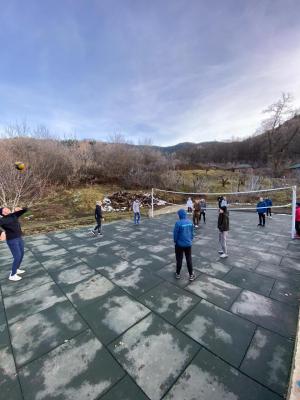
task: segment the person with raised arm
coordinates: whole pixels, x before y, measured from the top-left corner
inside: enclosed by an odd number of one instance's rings
[[[17,207],[13,212],[7,207],[2,207],[4,208],[0,208],[0,240],[5,240],[11,252],[13,257],[13,261],[12,265],[11,272],[8,279],[11,281],[18,281],[22,279],[19,275],[25,273],[25,270],[20,269],[24,254],[24,242],[22,238],[22,232],[20,223],[19,219],[26,211],[27,213],[27,208],[21,208]]]

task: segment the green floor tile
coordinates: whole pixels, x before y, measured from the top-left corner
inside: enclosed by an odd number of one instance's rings
[[[229,309],[230,307],[241,291],[241,288],[238,287],[218,279],[202,274],[197,277],[197,279],[188,286],[186,290],[190,291],[198,296],[203,298],[225,309]]]
[[[294,283],[280,281],[276,281],[274,286],[271,292],[270,297],[276,300],[293,305],[299,306],[300,302],[300,291],[299,286]]]
[[[57,303],[63,302],[66,299],[55,283],[48,283],[20,293],[19,292],[18,296],[10,296],[5,298],[4,301],[6,312],[7,318],[10,325],[15,322],[21,318],[31,315],[48,308]]]
[[[196,270],[206,274],[220,279],[230,271],[232,267],[230,266],[225,265],[220,262],[210,262],[209,260],[203,259],[199,257],[194,257],[193,260],[193,265]]]
[[[22,400],[22,396],[19,384],[16,373],[15,365],[11,351],[9,347],[0,348],[0,400]]]
[[[108,393],[101,397],[101,400],[147,400],[149,399],[142,391],[132,380],[129,376],[127,376],[124,378],[111,389]]]
[[[80,312],[100,341],[105,344],[113,340],[133,325],[150,313],[150,310],[138,302],[131,299],[120,290],[120,291],[96,302],[81,309]]]
[[[246,356],[241,366],[241,370],[249,376],[281,395],[285,395],[287,392],[290,372],[292,360],[294,343],[293,342],[278,335],[262,328],[258,328],[252,341]]]
[[[233,284],[239,287],[250,290],[257,293],[261,294],[265,296],[269,296],[271,290],[274,284],[275,280],[271,278],[256,274],[252,271],[249,271],[234,267],[224,278],[225,281]]]
[[[141,388],[151,400],[159,400],[171,386],[182,371],[198,350],[199,346],[180,332],[157,316],[151,314],[129,330],[114,342],[108,346],[123,367]]]
[[[140,267],[138,267],[126,274],[117,277],[113,279],[113,282],[133,296],[137,297],[141,295],[155,286],[161,282],[161,279],[157,276]]]
[[[63,287],[64,292],[71,302],[77,307],[82,307],[87,305],[104,296],[108,295],[112,295],[117,288],[114,284],[104,277],[98,274],[86,279],[74,284]]]
[[[103,346],[90,331],[83,333],[21,369],[19,373],[22,388],[25,400],[40,399],[81,400],[85,399],[94,400],[98,399],[103,392],[107,390],[123,376],[124,372]]]
[[[292,337],[296,335],[297,319],[298,312],[296,308],[279,302],[255,293],[245,290],[240,295],[233,305],[231,309],[232,312],[245,318],[267,329],[287,337]]]
[[[139,298],[139,302],[140,301],[152,310],[159,314],[164,318],[173,324],[174,324],[196,304],[200,301],[200,298],[191,294],[186,291],[175,286],[167,282],[163,282]]]
[[[4,311],[0,311],[0,348],[7,346],[11,343],[10,342],[6,320]]]
[[[58,257],[54,257],[46,261],[43,261],[42,264],[49,272],[56,271],[69,267],[70,267],[81,262],[80,258],[71,256],[69,253],[67,256]]]
[[[56,283],[62,288],[79,282],[95,275],[95,271],[86,264],[82,262],[68,267],[64,268],[57,271],[50,271],[51,275]]]
[[[181,330],[220,357],[234,366],[238,367],[244,356],[252,338],[255,330],[255,325],[224,310],[204,300],[202,300],[196,307],[183,318],[176,327]]]
[[[282,400],[282,398],[242,374],[237,370],[231,367],[226,363],[204,349],[202,349],[178,380],[163,400],[255,400]]]
[[[112,263],[108,262],[104,264],[96,269],[100,274],[105,276],[106,277],[111,280],[115,278],[121,278],[128,273],[132,271],[138,267],[134,266],[131,262],[121,259],[117,261]]]
[[[19,320],[10,326],[11,339],[17,365],[19,367],[33,359],[35,359],[46,353],[87,328],[87,326],[72,306],[68,300],[66,300],[38,313]]]
[[[8,280],[1,282],[1,286],[2,292],[4,297],[11,296],[17,293],[23,292],[34,288],[53,281],[50,275],[43,269],[39,269],[37,272],[27,276],[27,270],[22,276],[22,280],[17,282],[13,282]]]
[[[299,271],[293,270],[293,269],[278,265],[271,265],[263,263],[260,263],[257,268],[255,272],[262,275],[282,281],[290,282],[291,283],[295,283],[300,286],[300,276]]]

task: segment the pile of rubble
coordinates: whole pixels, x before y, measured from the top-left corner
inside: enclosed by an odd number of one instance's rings
[[[151,193],[132,193],[123,191],[119,191],[109,196],[106,196],[103,200],[103,204],[102,209],[107,212],[115,211],[119,212],[120,211],[127,211],[132,210],[132,205],[134,200],[138,200],[141,208],[151,208]],[[168,203],[165,201],[157,198],[153,198],[153,203],[155,207],[162,206],[166,205]]]

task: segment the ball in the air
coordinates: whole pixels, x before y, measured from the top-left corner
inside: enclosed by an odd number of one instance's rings
[[[23,171],[25,168],[25,164],[22,162],[15,162],[15,168],[20,171]]]

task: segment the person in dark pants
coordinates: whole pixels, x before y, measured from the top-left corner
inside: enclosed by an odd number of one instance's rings
[[[272,208],[271,210],[272,205],[272,201],[268,196],[264,201],[266,205],[267,209],[266,210],[266,216],[272,218]]]
[[[95,237],[96,233],[96,232],[101,236],[103,235],[102,230],[102,220],[104,220],[102,213],[102,203],[101,201],[97,201],[96,204],[95,213],[95,217],[97,225],[95,226],[94,230],[91,231]]]
[[[185,254],[186,261],[189,274],[189,280],[192,281],[196,278],[193,272],[192,257],[191,248],[192,250],[192,241],[194,236],[193,231],[193,225],[191,221],[187,217],[185,210],[181,209],[178,212],[179,220],[175,224],[173,234],[174,241],[175,245],[176,265],[176,271],[175,275],[176,279],[180,279],[180,274],[182,266],[183,254]]]
[[[265,217],[266,211],[267,209],[266,204],[262,197],[261,197],[258,202],[256,207],[259,218],[259,221],[258,226],[265,226]]]
[[[201,220],[201,216],[203,216],[203,220],[205,224],[206,222],[206,203],[205,199],[201,199],[200,204],[201,208],[200,217],[200,222]]]
[[[226,206],[224,206],[219,209],[218,223],[219,235],[219,243],[221,248],[218,252],[220,256],[220,258],[228,258],[227,239],[229,228],[229,214]]]
[[[196,199],[194,203],[193,218],[193,223],[196,229],[197,227],[198,229],[200,218],[201,208],[200,204],[200,200],[198,199]]]
[[[27,210],[27,208],[16,208],[13,213],[9,208],[5,207],[0,209],[0,240],[6,240],[8,246],[13,256],[12,270],[9,276],[9,280],[14,281],[18,281],[22,279],[19,275],[25,273],[25,270],[20,269],[24,254],[24,243],[22,237],[22,232],[21,227],[19,221],[19,217],[24,214]]]

